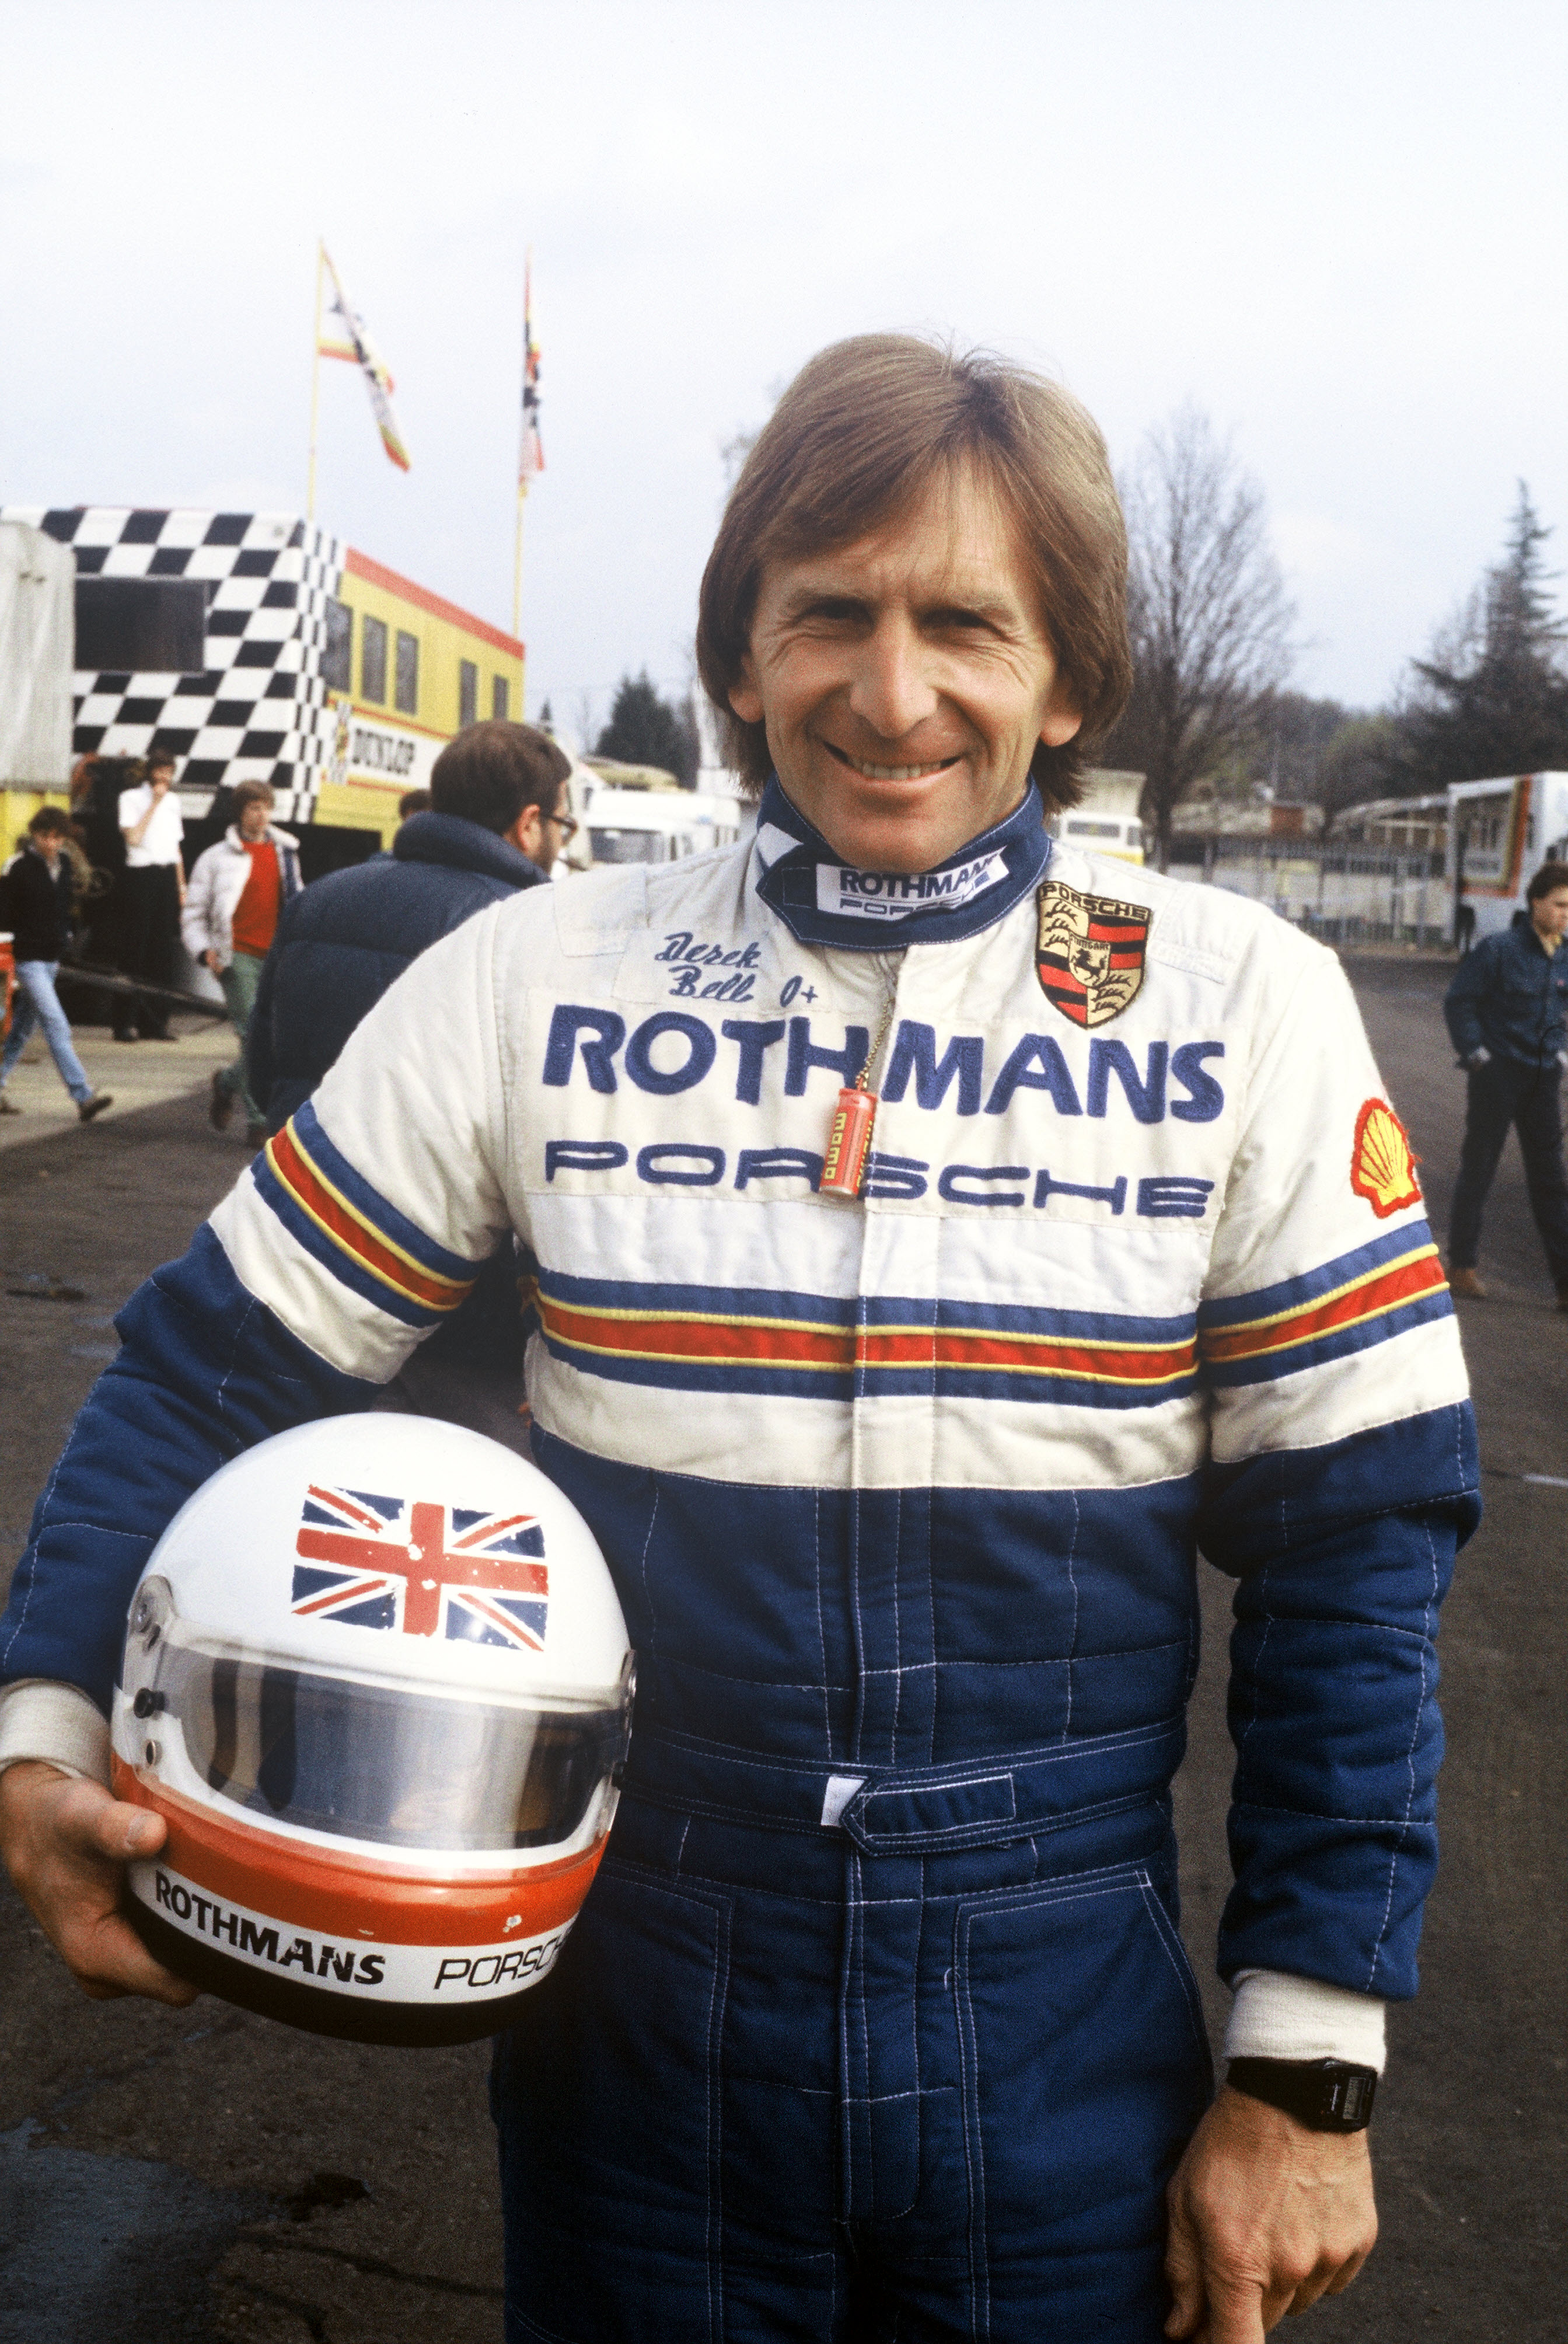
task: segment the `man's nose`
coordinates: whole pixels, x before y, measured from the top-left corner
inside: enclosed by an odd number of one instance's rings
[[[850,712],[886,742],[898,742],[938,709],[940,696],[925,672],[924,648],[915,629],[905,619],[890,614],[883,617],[859,648],[849,695]]]

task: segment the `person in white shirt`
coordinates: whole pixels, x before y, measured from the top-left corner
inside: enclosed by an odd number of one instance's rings
[[[186,888],[182,852],[183,817],[174,791],[175,762],[168,754],[155,753],[147,761],[142,783],[119,793],[118,822],[126,847],[126,866],[119,878],[122,911],[119,958],[122,970],[153,986],[172,986],[176,972],[176,955]],[[175,1039],[167,1026],[167,1005],[154,995],[127,994],[116,995],[116,1040]]]

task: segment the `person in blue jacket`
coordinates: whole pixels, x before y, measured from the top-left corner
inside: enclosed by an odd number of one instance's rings
[[[1551,860],[1543,864],[1528,884],[1526,909],[1515,913],[1508,929],[1487,938],[1462,959],[1444,1002],[1445,1019],[1460,1063],[1469,1076],[1466,1121],[1450,1221],[1451,1288],[1456,1295],[1473,1299],[1485,1298],[1478,1270],[1483,1210],[1511,1126],[1517,1132],[1532,1207],[1562,1310],[1568,1310],[1568,1180],[1565,1177],[1561,1111],[1562,1076],[1568,1060],[1568,952],[1562,947],[1568,923],[1568,864]]]
[[[424,952],[485,908],[546,882],[572,826],[558,809],[570,762],[548,734],[525,723],[487,719],[464,729],[443,749],[432,770],[427,806],[401,822],[389,854],[327,875],[296,895],[286,908],[261,977],[246,1045],[247,1086],[273,1133],[309,1097],[382,995]],[[379,1404],[464,1423],[513,1446],[527,1445],[518,1417],[527,1321],[519,1309],[516,1264],[510,1248],[500,1249],[462,1306],[407,1362]]]
[[[40,1922],[86,1987],[189,1998],[116,1913],[117,1865],[165,1830],[106,1787],[110,1692],[132,1588],[174,1511],[223,1461],[287,1425],[368,1406],[513,1235],[532,1253],[539,1318],[526,1360],[536,1457],[599,1540],[638,1656],[635,1718],[614,1830],[581,1916],[496,2055],[509,2344],[873,2344],[873,2339],[1242,2344],[1352,2279],[1376,2235],[1366,2124],[1389,1998],[1408,1997],[1435,1851],[1436,1612],[1477,1508],[1474,1431],[1453,1312],[1405,1138],[1335,957],[1263,908],[1052,840],[1046,813],[1076,801],[1078,739],[1112,722],[1129,687],[1124,529],[1101,433],[1061,387],[989,357],[874,334],[819,353],[780,399],[735,484],[702,584],[698,661],[759,818],[734,849],[522,893],[465,920],[388,989],[281,1137],[118,1318],[123,1340],[49,1479],[0,1632],[0,1846]],[[1171,1786],[1197,1661],[1197,1551],[1235,1580],[1233,1867],[1219,1962],[1235,1994],[1219,2093],[1178,1920]]]
[[[349,1036],[387,988],[419,955],[480,909],[547,880],[563,841],[558,802],[570,763],[548,734],[523,723],[487,719],[464,729],[442,751],[432,770],[429,810],[412,813],[395,834],[390,854],[331,874],[300,893],[286,908],[260,982],[246,1045],[247,1082],[272,1133],[310,1096],[339,1056]]]

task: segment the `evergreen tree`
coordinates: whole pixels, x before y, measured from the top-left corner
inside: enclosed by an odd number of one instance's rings
[[[1543,526],[1522,480],[1503,560],[1490,571],[1456,621],[1439,634],[1427,659],[1412,662],[1417,680],[1398,715],[1404,786],[1413,794],[1456,782],[1568,765],[1568,681],[1561,659],[1568,629],[1555,617],[1543,550],[1552,531]]]
[[[673,773],[683,787],[694,787],[699,761],[698,743],[689,713],[675,707],[661,698],[645,669],[636,680],[624,674],[618,688],[609,720],[598,736],[594,754],[625,763],[655,766]]]

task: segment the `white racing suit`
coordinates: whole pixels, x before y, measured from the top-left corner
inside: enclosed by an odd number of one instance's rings
[[[752,848],[535,891],[472,918],[382,1000],[314,1097],[121,1320],[125,1341],[49,1486],[0,1637],[8,1678],[68,1680],[105,1706],[128,1591],[163,1521],[224,1456],[301,1417],[364,1405],[515,1229],[538,1265],[528,1381],[538,1460],[587,1515],[611,1562],[638,1656],[639,1691],[625,1795],[603,1871],[558,1967],[499,2049],[493,2087],[508,2203],[508,2336],[582,2344],[796,2338],[1155,2339],[1163,2316],[1161,2191],[1210,2088],[1199,2003],[1177,1933],[1170,1793],[1197,1655],[1196,1547],[1237,1580],[1231,1714],[1238,1757],[1221,1965],[1264,2025],[1237,2046],[1360,2056],[1389,1996],[1407,1995],[1434,1853],[1435,1612],[1474,1509],[1474,1443],[1454,1322],[1405,1146],[1336,962],[1261,908],[1048,843],[1036,800],[919,882],[843,870],[772,784]],[[871,1054],[880,1102],[861,1197],[818,1190],[834,1105]]]

